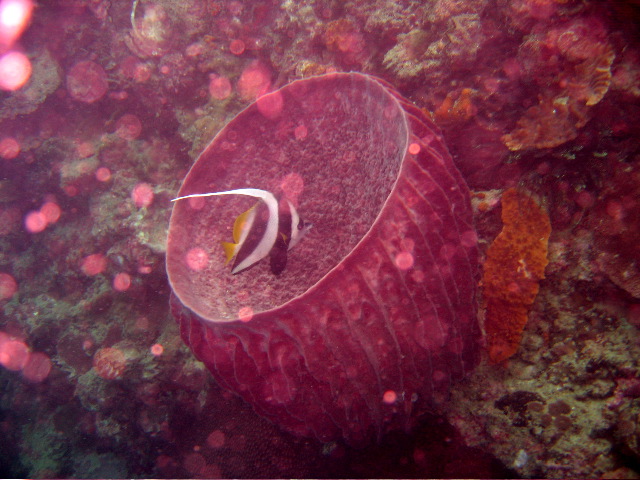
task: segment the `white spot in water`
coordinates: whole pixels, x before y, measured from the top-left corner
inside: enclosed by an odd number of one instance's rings
[[[513,467],[516,468],[521,468],[525,466],[527,464],[528,460],[528,455],[524,449],[520,449],[513,463]]]

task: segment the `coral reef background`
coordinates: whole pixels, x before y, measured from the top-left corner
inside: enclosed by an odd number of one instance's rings
[[[640,126],[640,48],[636,33],[640,12],[637,1],[541,0],[471,0],[389,1],[277,0],[258,2],[234,0],[63,0],[38,4],[17,46],[31,62],[31,77],[22,88],[0,92],[0,470],[4,477],[288,477],[319,476],[488,477],[502,476],[638,478],[640,468],[640,245]],[[378,445],[356,451],[337,441],[326,444],[289,436],[253,414],[248,406],[219,388],[183,344],[169,310],[164,256],[170,201],[195,158],[224,124],[256,97],[297,78],[328,72],[356,70],[382,77],[423,110],[432,113],[460,170],[472,191],[482,262],[501,229],[501,192],[514,187],[535,199],[549,217],[548,262],[515,354],[502,363],[490,363],[488,352],[477,370],[457,384],[450,399],[411,433],[393,432]]]

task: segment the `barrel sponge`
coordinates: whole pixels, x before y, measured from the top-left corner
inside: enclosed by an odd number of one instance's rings
[[[548,214],[530,196],[515,189],[509,189],[502,194],[502,213],[503,229],[488,249],[483,271],[482,284],[486,309],[485,320],[485,330],[491,363],[499,363],[511,357],[518,349],[531,307],[538,293],[540,280],[544,278],[544,271],[547,264],[548,241],[551,230]]]

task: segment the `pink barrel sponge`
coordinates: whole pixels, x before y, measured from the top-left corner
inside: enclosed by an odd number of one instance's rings
[[[196,161],[180,189],[179,196],[244,188],[262,189],[291,201],[304,219],[313,223],[313,228],[289,253],[287,265],[281,275],[273,275],[266,260],[234,276],[219,244],[230,241],[234,219],[257,202],[253,198],[229,195],[180,200],[174,203],[168,236],[167,271],[172,290],[172,310],[180,325],[182,337],[221,385],[245,399],[259,413],[290,432],[327,441],[341,438],[355,446],[375,440],[391,429],[409,430],[423,413],[446,400],[451,383],[473,367],[478,355],[478,331],[476,315],[477,248],[468,188],[453,163],[437,127],[418,109],[379,79],[359,73],[334,73],[296,81],[255,101],[224,127]]]

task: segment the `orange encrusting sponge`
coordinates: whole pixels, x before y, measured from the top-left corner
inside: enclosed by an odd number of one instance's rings
[[[502,213],[503,229],[488,249],[481,283],[486,307],[485,322],[485,330],[491,363],[499,363],[511,357],[518,349],[531,307],[538,293],[540,280],[544,278],[544,271],[548,262],[547,257],[548,243],[551,227],[548,214],[531,197],[512,188],[502,194]]]

